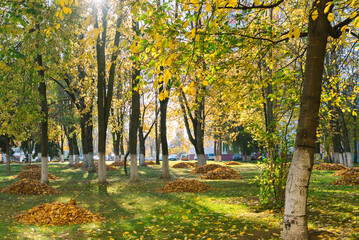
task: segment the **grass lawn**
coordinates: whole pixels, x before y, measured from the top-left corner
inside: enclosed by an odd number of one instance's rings
[[[256,164],[246,163],[238,166],[229,166],[240,171],[245,178],[238,180],[200,180],[211,185],[215,191],[203,193],[159,193],[155,191],[170,181],[159,180],[161,166],[139,167],[140,183],[129,183],[129,176],[125,175],[123,169],[117,172],[106,172],[109,184],[105,186],[98,186],[97,181],[97,174],[89,174],[80,170],[74,170],[61,164],[49,164],[50,173],[61,178],[56,180],[50,180],[50,185],[62,191],[60,195],[42,196],[35,196],[13,195],[0,193],[0,231],[2,239],[161,239],[246,239],[280,239],[283,214],[260,210],[258,199],[259,188],[253,181],[259,170]],[[330,175],[336,171],[313,171],[310,188],[308,208],[309,214],[309,226],[312,239],[359,239],[359,186],[331,186],[330,183],[340,177]],[[105,222],[63,226],[47,226],[25,225],[16,221],[12,218],[40,204],[58,201],[69,202],[70,198],[76,199],[79,205],[106,218]],[[4,188],[15,182],[11,177],[21,172],[22,165],[11,165],[12,172],[6,172],[6,166],[0,165],[0,188]],[[200,174],[190,174],[190,169],[181,169],[171,168],[172,179],[187,178],[194,178],[199,179]],[[177,162],[170,162],[171,165]]]

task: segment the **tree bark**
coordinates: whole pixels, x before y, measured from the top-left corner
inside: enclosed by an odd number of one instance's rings
[[[6,133],[5,135],[5,145],[6,161],[6,169],[7,171],[11,171],[10,154],[10,139],[8,135]]]
[[[167,128],[166,124],[167,120],[167,108],[169,99],[168,97],[160,101],[160,132],[162,151],[162,172],[160,178],[163,179],[170,179],[169,163],[168,158],[168,149],[167,132]],[[163,82],[160,87],[159,91],[165,91],[164,84]]]
[[[354,124],[353,141],[354,141],[353,146],[354,156],[354,160],[353,158],[354,163],[357,163],[358,162],[358,158],[357,154],[358,156],[357,140],[357,117],[355,116],[353,116]]]
[[[352,158],[350,144],[348,130],[346,126],[346,125],[343,112],[342,113],[341,109],[338,109],[337,111],[339,115],[339,121],[341,126],[343,138],[344,151],[344,155],[343,156],[346,160],[346,166],[351,168],[353,167],[353,163]]]
[[[307,53],[305,71],[303,83],[303,89],[295,146],[292,163],[289,172],[286,185],[285,204],[282,239],[286,240],[305,240],[309,239],[307,223],[307,198],[310,178],[313,165],[315,144],[321,93],[323,69],[324,67],[324,59],[326,52],[327,39],[329,35],[330,24],[327,19],[327,14],[324,14],[324,9],[328,0],[314,2],[312,9],[317,9],[318,13],[318,18],[314,21],[310,13],[309,18]]]

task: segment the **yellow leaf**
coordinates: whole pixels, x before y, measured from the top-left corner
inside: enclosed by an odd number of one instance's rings
[[[60,28],[60,24],[56,24],[55,27],[55,29],[59,29]]]
[[[358,13],[357,12],[353,12],[350,16],[351,19],[352,17],[352,19],[356,17]]]
[[[79,0],[75,0],[75,6],[78,7],[79,6],[78,1]]]
[[[228,6],[231,7],[236,7],[237,5],[237,0],[229,0]]]
[[[207,86],[209,84],[207,80],[204,80],[203,83],[204,86]]]
[[[150,18],[153,14],[153,11],[151,9],[148,13],[148,15]]]
[[[357,18],[355,19],[353,24],[355,28],[358,28],[359,26],[359,18]]]
[[[295,38],[299,38],[300,36],[300,30],[297,26],[293,29],[293,33]]]
[[[325,8],[324,11],[325,14],[329,12],[330,8],[333,3],[334,2],[329,2]]]
[[[163,81],[167,84],[170,78],[171,78],[171,74],[169,70],[167,69],[166,68],[164,75],[164,77]]]
[[[208,2],[205,7],[205,8],[208,13],[211,12],[211,6]]]
[[[333,22],[334,21],[334,17],[332,13],[329,13],[327,17],[327,18],[329,22]]]
[[[312,12],[312,19],[315,21],[318,17],[318,12],[319,11],[315,10]]]
[[[98,28],[94,28],[93,33],[94,31],[94,38],[97,39],[100,31],[99,30]]]
[[[259,0],[254,0],[254,4],[256,5],[260,5],[261,3],[261,1]]]

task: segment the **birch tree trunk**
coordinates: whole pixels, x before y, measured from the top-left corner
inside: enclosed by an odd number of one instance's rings
[[[305,240],[309,239],[307,223],[307,198],[310,178],[313,165],[317,126],[321,92],[324,63],[324,59],[326,52],[327,39],[329,35],[330,24],[327,19],[327,14],[324,14],[324,9],[329,0],[314,2],[312,9],[316,8],[318,12],[318,18],[314,21],[311,15],[309,16],[308,41],[307,53],[304,78],[303,83],[303,90],[298,123],[295,147],[292,162],[287,179],[285,199],[285,206],[283,224],[283,231],[282,238],[285,240]]]

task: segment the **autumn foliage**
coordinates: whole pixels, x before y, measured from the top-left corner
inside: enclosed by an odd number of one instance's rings
[[[342,165],[338,164],[325,163],[321,163],[319,164],[314,166],[313,169],[314,170],[341,170],[346,168]]]
[[[213,170],[208,172],[200,177],[200,178],[205,179],[240,179],[244,178],[239,172],[233,169],[226,167],[220,167],[222,168],[217,168]]]
[[[112,165],[106,165],[106,171],[117,171],[120,170],[116,167],[115,166],[115,165],[111,164]],[[73,166],[73,168],[82,168],[83,164],[82,162],[80,163],[78,163]],[[99,163],[95,162],[96,172],[98,169],[98,164]],[[87,171],[88,171],[88,168],[84,169]]]
[[[207,164],[197,167],[190,172],[193,173],[206,173],[215,169],[223,167],[224,166],[222,166],[218,164]]]
[[[54,188],[40,182],[41,181],[33,180],[29,180],[23,179],[13,184],[6,188],[1,189],[0,192],[5,193],[13,194],[28,195],[47,195],[58,194],[61,192],[60,191]]]
[[[89,211],[82,207],[77,205],[75,200],[73,200],[69,203],[58,202],[50,203],[46,203],[42,205],[38,205],[27,212],[23,214],[18,215],[15,219],[22,223],[28,224],[43,225],[62,225],[79,224],[93,222],[99,222],[104,219],[97,214],[93,214]]]
[[[193,164],[188,162],[179,162],[181,163],[177,163],[172,166],[172,168],[192,168],[193,166]]]
[[[242,164],[234,161],[229,161],[231,162],[225,162],[224,165],[240,165]]]
[[[146,161],[144,162],[148,165],[155,165],[157,164],[153,161]]]
[[[117,161],[119,162],[115,162],[111,164],[109,165],[111,166],[124,166],[124,161]]]
[[[176,192],[204,192],[208,191],[213,190],[211,186],[205,183],[195,180],[180,179],[171,182],[166,185],[162,188],[156,191],[163,193]]]
[[[359,167],[355,167],[357,168],[346,168],[339,171],[333,174],[335,176],[342,176],[342,178],[331,183],[333,185],[359,185]]]
[[[41,178],[41,168],[31,168],[27,170],[19,173],[19,174],[13,177],[16,179],[23,179],[40,180]],[[48,178],[51,179],[57,179],[59,178],[50,173],[48,173]]]
[[[26,165],[21,169],[25,170],[32,169],[36,168],[41,169],[41,166],[40,165],[36,165],[32,164],[33,165]]]

